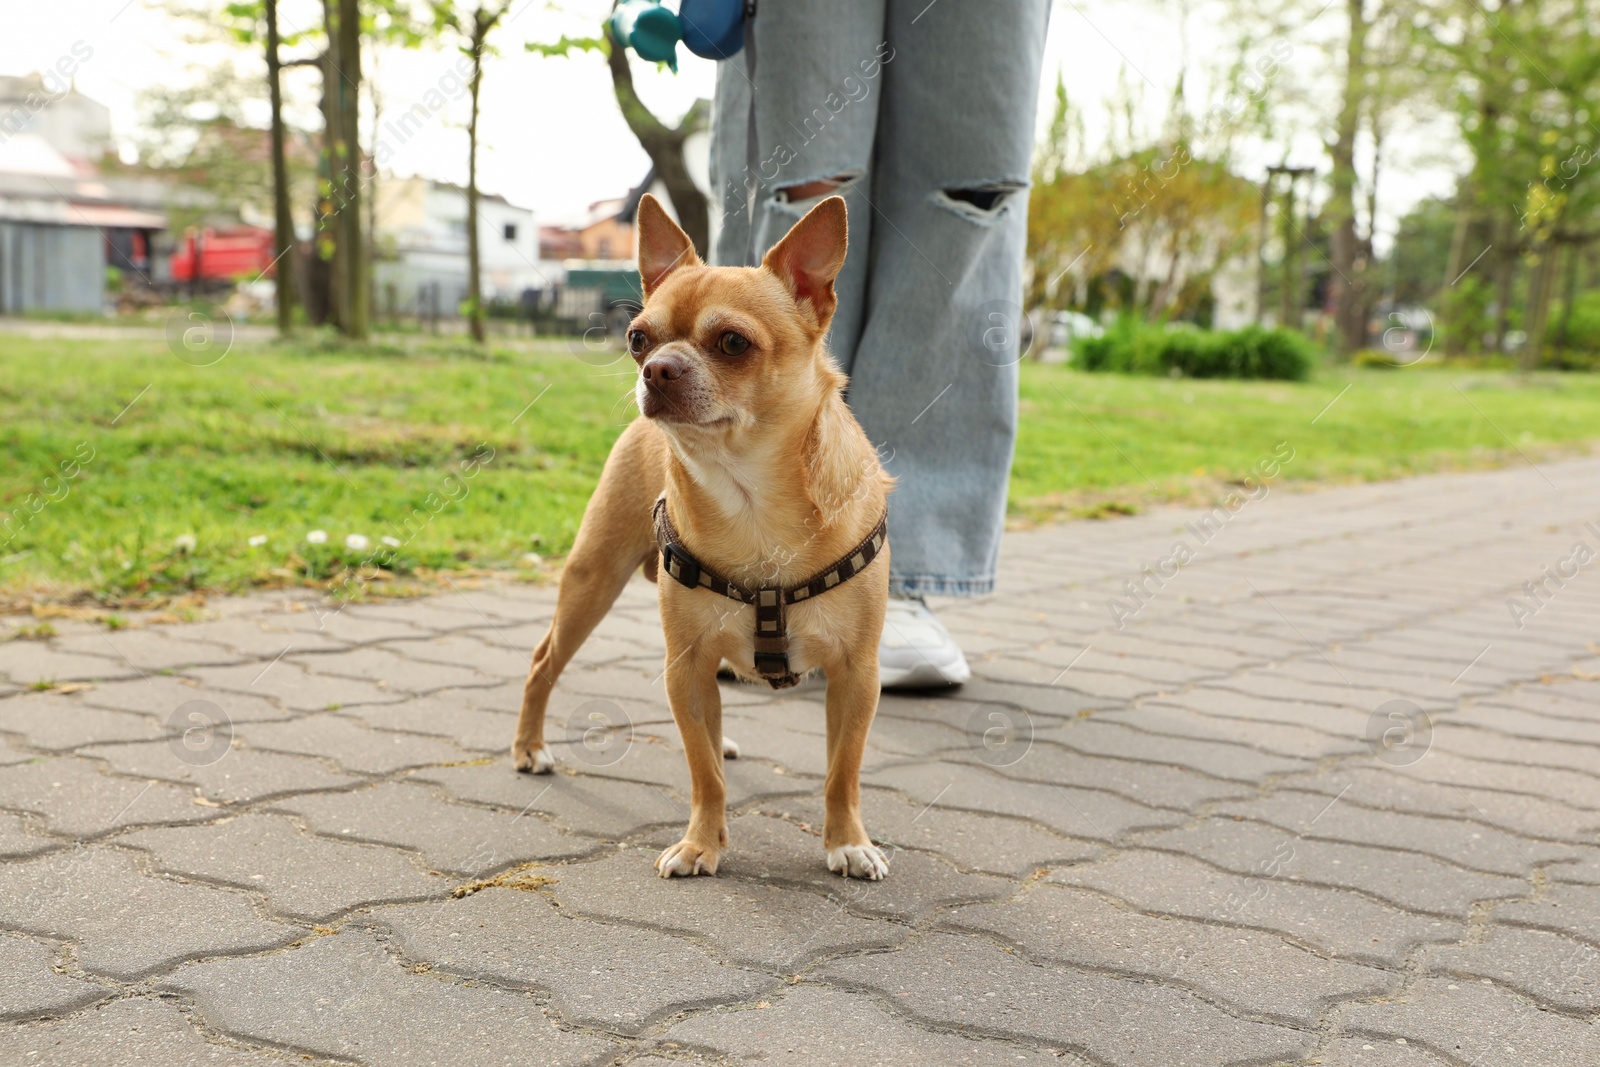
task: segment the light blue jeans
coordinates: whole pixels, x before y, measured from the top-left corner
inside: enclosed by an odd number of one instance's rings
[[[748,70],[749,49],[720,66],[712,122],[712,179],[722,198],[722,225],[712,259],[734,266],[765,252],[822,196],[791,198],[786,190],[833,178],[848,204],[851,249],[836,285],[840,304],[830,332],[830,350],[850,377],[849,404],[899,483],[891,497],[892,589],[915,594],[978,595],[993,589],[1017,421],[1017,369],[1027,195],[1048,0],[765,0],[755,20],[754,87]],[[756,152],[747,145],[752,90],[755,96]]]

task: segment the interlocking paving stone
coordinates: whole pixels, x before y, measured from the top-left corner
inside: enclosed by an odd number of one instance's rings
[[[258,608],[255,617],[208,620],[186,626],[183,630],[195,640],[217,645],[245,656],[260,657],[265,662],[287,651],[300,652],[348,647],[348,643],[334,638],[329,634],[286,625],[282,614],[259,614]],[[400,632],[414,636],[416,632],[407,627]]]
[[[1502,703],[1479,703],[1452,713],[1451,721],[1483,728],[1507,736],[1575,742],[1587,746],[1600,746],[1600,723],[1590,717],[1578,718],[1529,711]]]
[[[54,946],[17,934],[0,934],[0,972],[6,979],[0,986],[0,1019],[10,1020],[32,1018],[72,1008],[105,997],[107,990],[91,983],[66,977],[52,969],[57,959]],[[8,1040],[0,1030],[0,1043]]]
[[[97,1067],[238,1067],[284,1067],[288,1064],[325,1063],[329,1061],[273,1049],[243,1047],[226,1039],[212,1040],[197,1030],[171,1002],[149,998],[120,999],[58,1020],[0,1030],[0,1041],[17,1064],[93,1064]]]
[[[819,1063],[849,1064],[855,1067],[901,1067],[913,1063],[970,1065],[976,1067],[1042,1067],[1046,1065],[1083,1065],[1082,1059],[1002,1041],[931,1031],[884,1011],[868,994],[803,984],[752,1007],[699,1013],[673,1026],[662,1036],[662,1043],[676,1052],[680,1046],[717,1050],[737,1062],[758,1062],[771,1067],[814,1067]]]
[[[1510,993],[1479,982],[1453,981],[1446,978],[1425,978],[1389,1002],[1353,1005],[1347,1009],[1343,1025],[1349,1031],[1390,1038],[1401,1036],[1461,1063],[1503,1064],[1507,1067],[1548,1067],[1552,1064],[1592,1063],[1600,1043],[1600,1030],[1592,1016],[1581,1020],[1546,1011]]]
[[[1355,723],[1345,723],[1353,729],[1343,736],[1301,726],[1259,721],[1247,721],[1196,713],[1185,709],[1152,704],[1131,710],[1096,713],[1094,722],[1123,724],[1147,733],[1242,745],[1291,760],[1311,760],[1370,752],[1370,744],[1354,732]]]
[[[558,772],[551,776],[528,776],[514,772],[508,759],[499,759],[480,766],[429,768],[413,773],[417,780],[435,783],[455,798],[507,808],[514,812],[525,810],[550,815],[560,827],[613,840],[625,838],[653,827],[687,822],[687,805],[662,787]]]
[[[362,679],[372,682],[386,689],[405,692],[425,692],[433,689],[490,682],[496,679],[471,668],[426,661],[406,653],[381,647],[364,647],[335,653],[292,654],[284,659],[318,677]]]
[[[532,646],[525,649],[512,649],[491,635],[486,639],[468,635],[453,634],[446,636],[390,641],[378,647],[414,661],[470,668],[479,673],[496,678],[524,678],[528,673]]]
[[[1600,848],[1592,847],[1571,849],[1573,855],[1571,859],[1555,863],[1547,869],[1548,876],[1555,881],[1573,882],[1589,885],[1600,885]]]
[[[1186,821],[1181,813],[1142,805],[1108,794],[1067,785],[1010,779],[984,768],[948,763],[897,765],[863,775],[863,783],[897,789],[925,804],[938,802],[951,809],[998,813],[1031,819],[1060,833],[1083,838],[1110,840],[1132,829],[1154,828],[1176,825]],[[1222,786],[1218,790],[1222,796],[1233,792]]]
[[[371,936],[359,931],[348,931],[270,955],[210,961],[181,970],[166,982],[167,987],[193,998],[200,1015],[223,1032],[365,1064],[528,1064],[530,1060],[555,1067],[592,1063],[613,1048],[601,1038],[564,1030],[527,994],[453,982],[427,972],[418,973],[393,959]]]
[[[398,769],[456,762],[478,758],[478,754],[466,751],[446,740],[372,729],[358,722],[329,713],[303,716],[292,721],[243,725],[235,728],[235,736],[252,749],[281,752],[332,760],[347,770],[363,774],[388,774]]]
[[[1193,735],[1206,728],[1203,719],[1190,723],[1190,736],[1178,737],[1128,727],[1141,726],[1146,718],[1161,721],[1161,716],[1152,714],[1129,716],[1121,723],[1091,719],[1062,734],[1060,743],[1088,754],[1191,767],[1218,778],[1242,781],[1256,781],[1268,775],[1288,773],[1309,767],[1308,759],[1268,753],[1226,740],[1203,740]],[[1212,737],[1237,732],[1220,723]]]
[[[347,792],[298,795],[275,802],[273,808],[297,815],[320,834],[417,850],[430,867],[476,877],[521,862],[579,857],[603,847],[595,839],[569,836],[535,815],[447,803],[423,785],[388,782]]]
[[[1333,1042],[1317,1057],[1308,1061],[1314,1064],[1325,1064],[1329,1067],[1438,1067],[1448,1062],[1410,1043],[1407,1039],[1377,1039],[1345,1038]]]
[[[748,1001],[780,984],[772,975],[724,962],[688,940],[648,930],[570,917],[541,892],[491,887],[458,900],[381,909],[373,915],[409,958],[455,974],[495,979],[545,991],[563,1020],[621,1034],[636,1034],[655,1021],[683,1008]],[[715,890],[714,883],[691,883],[666,882],[666,889],[689,892]],[[554,867],[536,871],[559,881],[564,868]]]
[[[120,836],[119,843],[150,851],[152,867],[182,876],[193,876],[264,894],[273,912],[312,922],[329,920],[343,910],[372,902],[415,899],[443,894],[451,888],[447,879],[421,872],[404,853],[383,847],[339,841],[300,832],[287,818],[265,815],[244,815],[209,826],[148,829]]]
[[[1470,817],[1448,818],[1369,808],[1358,803],[1365,798],[1353,789],[1330,807],[1328,796],[1283,788],[1261,798],[1223,801],[1212,808],[1215,815],[1257,820],[1305,837],[1423,853],[1467,868],[1526,878],[1535,865],[1579,857],[1583,854],[1575,847],[1527,839],[1513,840],[1503,832]],[[1564,862],[1555,872],[1570,869]]]
[[[318,759],[250,749],[236,733],[229,748],[207,763],[181,757],[170,741],[96,746],[83,750],[85,755],[104,760],[119,773],[186,785],[216,803],[235,803],[252,801],[285,793],[329,788],[356,783],[360,779],[331,769]],[[212,735],[211,742],[220,745],[227,735],[220,731]],[[212,758],[208,751],[202,751],[200,758]]]
[[[59,846],[59,841],[29,833],[25,819],[15,814],[0,813],[0,858],[5,858],[30,855]]]
[[[1464,921],[1476,901],[1525,896],[1532,890],[1525,879],[1473,872],[1417,853],[1324,841],[1248,820],[1207,819],[1192,827],[1141,836],[1141,844],[1153,848],[1181,852],[1240,874],[1263,874],[1292,881],[1354,889],[1414,911],[1447,914]]]
[[[108,711],[88,706],[70,695],[63,696],[50,693],[30,693],[0,702],[0,732],[12,733],[32,748],[46,750],[70,750],[92,743],[143,740],[165,737],[167,732],[165,725],[152,717]]]
[[[850,901],[755,879],[728,877],[680,882],[656,878],[653,863],[658,850],[628,849],[600,860],[539,871],[557,879],[548,891],[570,914],[628,924],[639,924],[696,940],[718,958],[743,965],[793,971],[816,956],[848,950],[890,947],[905,938],[908,929],[896,923],[859,917],[846,910]],[[727,922],[730,911],[741,916],[739,923]]]
[[[185,631],[162,627],[119,631],[114,634],[93,633],[64,637],[53,644],[63,651],[98,656],[112,656],[118,663],[151,673],[168,669],[236,662],[244,656],[239,652],[195,639]]]
[[[79,838],[93,837],[123,827],[145,824],[205,820],[216,813],[194,803],[194,793],[169,783],[104,774],[91,760],[67,757],[51,757],[0,767],[0,807],[33,813],[42,818],[44,828],[53,833]]]
[[[999,823],[994,817],[944,809],[937,803],[926,805],[911,803],[888,791],[865,790],[862,805],[874,840],[887,846],[935,853],[959,868],[1022,877],[1039,867],[1056,866],[1100,857],[1102,846],[1061,837],[1027,821],[1016,820]],[[819,803],[810,818],[814,825],[821,825],[822,811]],[[790,800],[782,803],[791,810],[797,806]]]
[[[73,698],[86,705],[114,711],[146,713],[165,723],[182,705],[195,700],[205,700],[215,704],[234,723],[288,718],[294,713],[279,706],[263,695],[254,695],[210,687],[192,679],[157,675],[152,675],[144,679],[98,684],[88,690],[73,694]]]
[[[1535,899],[1510,902],[1496,908],[1495,916],[1498,921],[1512,922],[1559,931],[1600,945],[1600,886],[1553,883]]]
[[[978,676],[956,691],[883,695],[868,744],[862,814],[892,863],[885,883],[848,882],[826,871],[821,841],[826,682],[816,677],[791,690],[723,683],[724,723],[746,758],[727,764],[731,839],[717,878],[661,881],[650,862],[688,818],[688,774],[665,694],[656,587],[636,576],[555,690],[547,723],[557,774],[517,776],[507,760],[529,654],[548,628],[555,587],[461,579],[438,597],[344,604],[304,589],[211,599],[196,625],[133,616],[127,631],[59,619],[56,637],[0,645],[0,931],[0,971],[26,976],[0,998],[0,1053],[76,1062],[676,1062],[997,1062],[1335,1064],[1362,1067],[1589,1063],[1600,958],[1600,587],[1574,583],[1518,629],[1504,598],[1569,543],[1600,493],[1600,458],[1548,465],[1562,492],[1526,468],[1276,495],[1239,516],[1120,629],[1106,604],[1199,513],[1162,507],[1132,519],[1008,533],[997,595],[932,603],[967,650]],[[207,765],[166,724],[189,700],[212,701],[232,722],[235,743]],[[1388,754],[1370,740],[1373,713],[1393,697],[1428,707],[1433,730],[1417,748]],[[631,744],[585,746],[583,705],[598,698],[632,725]],[[15,664],[59,666],[70,691],[27,692]]]
[[[955,903],[992,899],[1008,894],[1014,882],[989,875],[961,871],[927,854],[906,850],[888,853],[892,876],[878,883],[844,879],[827,869],[820,826],[768,815],[746,814],[729,821],[730,847],[718,869],[729,876],[811,887],[835,903],[858,914],[913,921],[939,907]],[[780,807],[778,801],[763,805],[768,811]],[[654,843],[670,844],[667,834]]]
[[[208,686],[230,691],[271,698],[294,711],[321,711],[349,705],[394,702],[406,697],[405,690],[387,688],[363,679],[313,673],[298,661],[268,660],[241,666],[193,669],[190,674]]]
[[[1471,978],[1487,978],[1566,1011],[1592,1013],[1600,1011],[1600,948],[1545,931],[1511,926],[1496,926],[1487,931],[1481,941],[1463,945],[1440,946],[1429,953],[1429,966],[1434,971]]]
[[[1600,826],[1600,812],[1577,809],[1558,796],[1536,796],[1488,788],[1422,781],[1404,773],[1405,769],[1374,766],[1341,768],[1324,776],[1297,776],[1284,782],[1297,788],[1322,793],[1330,799],[1347,789],[1367,806],[1428,815],[1479,820],[1507,835],[1514,847],[1521,835],[1581,842],[1593,841]]]
[[[972,750],[959,754],[945,753],[943,759],[953,762],[982,762],[995,774],[1012,780],[1053,785],[1061,784],[1105,790],[1141,804],[1185,810],[1235,797],[1255,795],[1255,784],[1221,780],[1185,767],[1127,759],[1087,756],[1056,744],[1052,738],[1036,737],[1023,756],[1008,764],[1009,753],[997,753],[996,765],[985,758],[982,752]]]
[[[10,641],[0,646],[0,675],[8,676],[12,682],[26,686],[41,682],[62,683],[124,678],[138,675],[138,670],[123,661],[109,648],[101,656],[57,651],[45,642],[29,641]]]
[[[477,755],[508,751],[516,726],[516,718],[504,711],[488,711],[467,705],[458,699],[459,690],[451,690],[448,695],[435,693],[409,698],[399,703],[345,707],[332,714],[356,720],[378,728],[446,738]]]
[[[1050,881],[1097,889],[1143,910],[1237,926],[1273,930],[1325,954],[1356,961],[1397,967],[1416,944],[1459,941],[1466,928],[1460,923],[1414,914],[1337,889],[1300,884],[1281,877],[1246,877],[1216,869],[1187,857],[1148,851],[1120,852],[1109,859],[1053,872]],[[1275,853],[1267,851],[1259,859],[1269,865]]]
[[[0,898],[8,902],[3,924],[25,932],[73,942],[78,964],[89,972],[126,980],[169,968],[186,959],[264,949],[289,942],[304,931],[260,918],[242,893],[143,874],[131,854],[93,846],[0,865]]]
[[[1186,992],[1161,985],[1061,967],[1038,967],[979,938],[933,933],[913,940],[898,950],[854,956],[830,962],[817,971],[827,978],[881,993],[899,1009],[944,1027],[995,1035],[1015,1035],[1089,1054],[1103,1062],[1154,1067],[1295,1059],[1312,1041],[1307,1033],[1232,1016]]]
[[[1396,984],[1395,974],[1367,966],[1328,960],[1290,944],[1271,934],[1167,917],[1146,916],[1115,905],[1094,893],[1043,884],[1008,902],[961,907],[944,914],[942,924],[951,929],[996,935],[1029,960],[1133,976],[1198,990],[1208,1000],[1228,1004],[1243,1012],[1311,1026],[1326,1007],[1339,1000],[1377,995]]]

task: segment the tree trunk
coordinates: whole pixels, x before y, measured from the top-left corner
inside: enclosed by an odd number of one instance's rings
[[[364,254],[369,323],[380,318],[383,313],[379,311],[376,281],[376,265],[378,261],[377,241],[378,173],[376,159],[371,162],[371,171],[366,176],[366,188],[364,192],[366,211],[366,228]],[[371,54],[373,77],[367,83],[372,105],[372,130],[375,147],[382,121],[382,102],[378,84],[379,76],[377,42],[373,40]]]
[[[339,205],[341,271],[347,314],[345,333],[353,339],[364,340],[368,337],[370,299],[361,206],[363,177],[363,162],[359,133],[359,107],[361,72],[359,0],[338,0],[339,8],[337,47],[338,96],[340,115],[340,155],[337,160],[342,195]]]
[[[1461,325],[1467,314],[1459,293],[1451,290],[1467,268],[1466,249],[1474,203],[1473,186],[1469,175],[1458,182],[1455,205],[1456,213],[1445,278],[1441,281],[1445,292],[1440,306],[1445,316],[1443,335],[1443,355],[1458,356],[1466,351],[1466,340]],[[1481,346],[1481,337],[1475,341]]]
[[[1564,285],[1562,313],[1556,336],[1557,357],[1563,360],[1568,346],[1573,306],[1577,296],[1580,253],[1582,244],[1580,239],[1569,244]]]
[[[320,316],[312,321],[331,325],[341,332],[345,332],[348,315],[338,257],[342,241],[339,218],[341,190],[338,183],[341,116],[339,97],[341,81],[333,42],[337,32],[337,0],[324,0],[325,24],[330,43],[321,57],[320,69],[322,84],[320,104],[324,126],[323,141],[319,154],[317,195],[314,213],[315,229],[312,257],[316,261],[311,273],[321,289]]]
[[[651,161],[657,178],[664,184],[680,225],[702,258],[709,255],[709,213],[706,197],[690,178],[683,157],[683,143],[690,134],[702,129],[707,119],[705,110],[697,100],[676,128],[667,127],[646,108],[635,91],[625,49],[612,39],[608,25],[605,32],[608,45],[608,60],[616,98],[625,120]]]
[[[1559,246],[1551,240],[1534,246],[1538,261],[1531,274],[1524,328],[1526,342],[1520,362],[1524,371],[1536,370],[1543,362],[1544,338]]]
[[[472,41],[472,74],[470,82],[469,161],[467,193],[468,291],[468,324],[473,341],[482,345],[486,340],[486,334],[482,304],[479,226],[479,196],[477,184],[477,144],[479,113],[479,99],[482,73],[481,60],[486,29],[481,22],[476,22]]]
[[[1495,324],[1495,351],[1502,354],[1505,350],[1509,326],[1510,303],[1513,291],[1517,254],[1514,250],[1508,247],[1497,255],[1495,266],[1496,315]],[[1497,226],[1495,230],[1499,231],[1503,227]]]
[[[1354,203],[1356,179],[1354,151],[1365,94],[1365,44],[1368,27],[1363,0],[1347,0],[1349,25],[1342,103],[1336,126],[1334,143],[1329,146],[1332,169],[1331,192],[1326,211],[1330,222],[1334,331],[1337,352],[1348,357],[1365,340],[1364,304],[1364,264],[1359,264],[1359,243],[1356,231]]]
[[[1302,325],[1302,306],[1297,263],[1299,248],[1299,240],[1296,231],[1296,175],[1289,173],[1284,195],[1282,228],[1283,254],[1281,269],[1280,308],[1280,327],[1298,330]]]
[[[277,16],[277,0],[265,0],[266,49],[271,117],[271,144],[273,175],[274,227],[274,282],[278,329],[281,337],[287,337],[292,329],[294,282],[294,235],[290,204],[290,191],[287,171],[281,89],[280,43]]]

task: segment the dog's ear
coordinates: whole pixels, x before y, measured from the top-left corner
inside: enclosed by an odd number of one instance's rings
[[[681,267],[702,265],[688,236],[671,218],[653,195],[647,193],[642,196],[637,209],[638,263],[644,295],[648,297],[672,271]]]
[[[762,266],[780,278],[803,309],[809,307],[815,315],[819,329],[826,331],[837,304],[833,283],[844,263],[848,241],[846,204],[842,197],[834,196],[824,200],[805,215],[764,257]]]

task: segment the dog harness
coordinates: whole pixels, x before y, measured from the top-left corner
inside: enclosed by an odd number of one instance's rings
[[[866,538],[842,558],[807,581],[793,587],[761,586],[753,589],[734,583],[703,566],[683,545],[671,521],[664,493],[654,505],[654,532],[661,554],[661,570],[688,588],[704,588],[738,602],[756,607],[754,662],[756,672],[776,690],[793,686],[801,679],[789,667],[785,610],[788,605],[821,595],[867,568],[886,544],[887,511]]]

